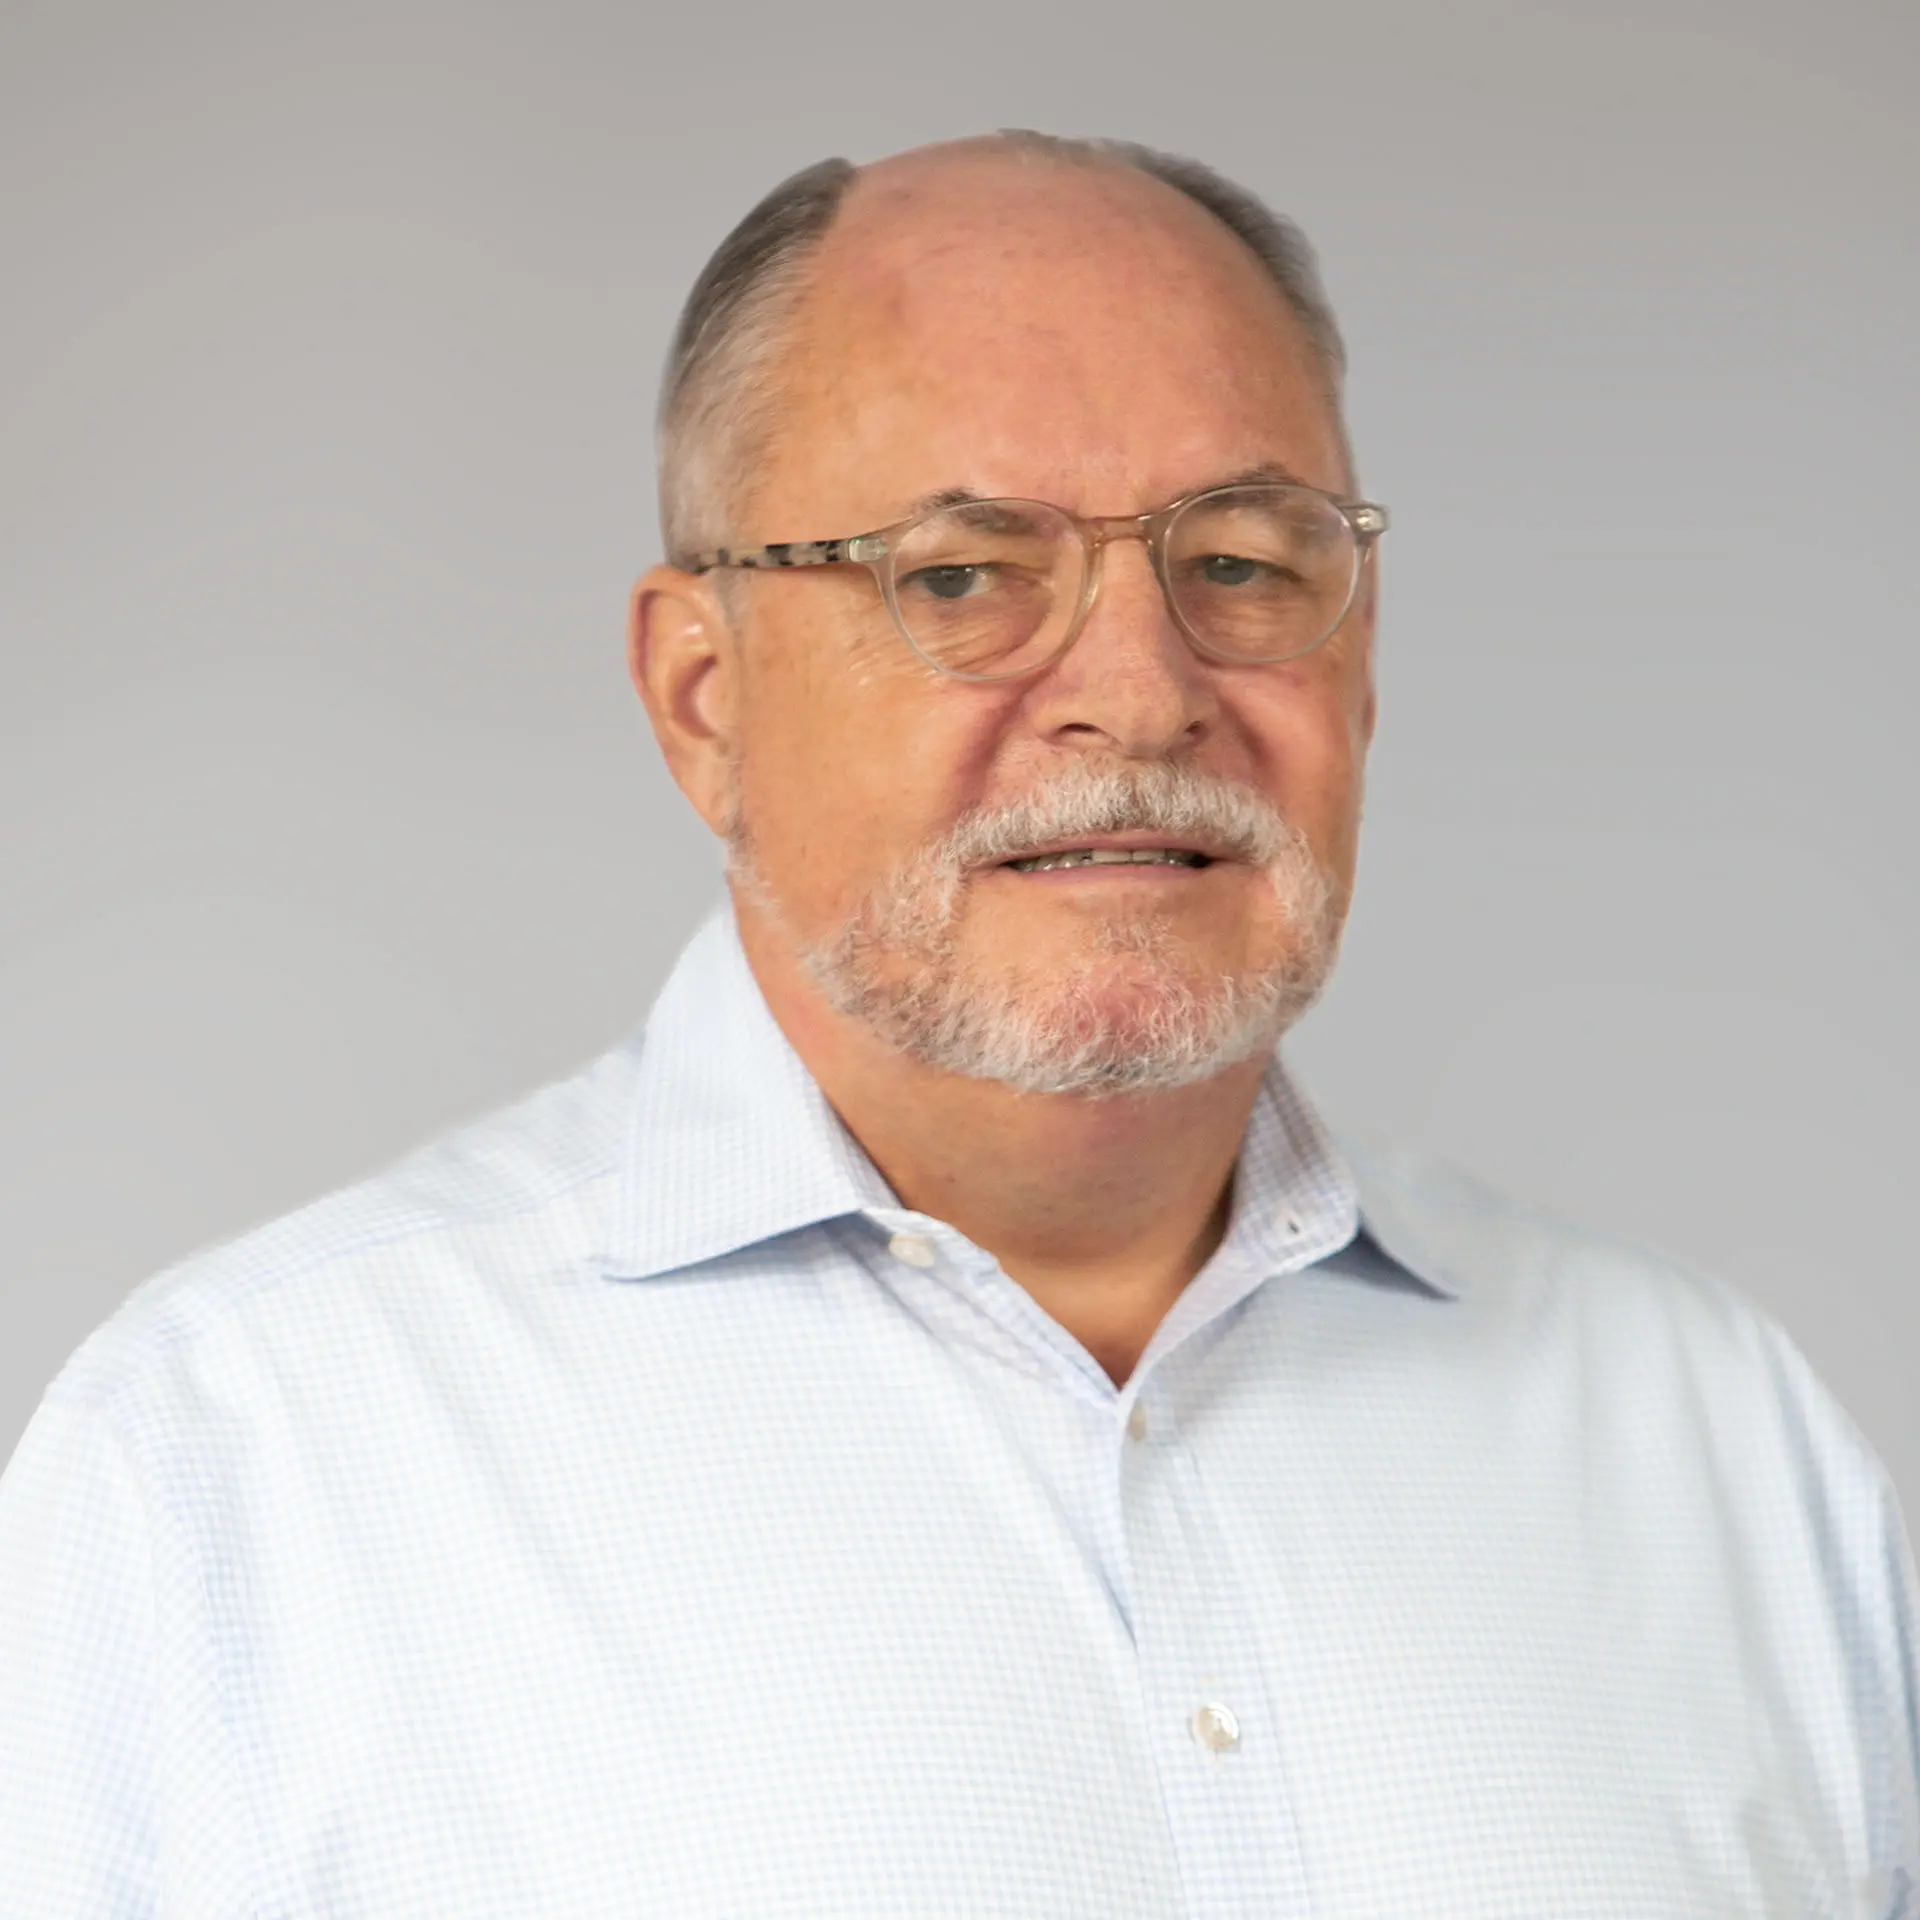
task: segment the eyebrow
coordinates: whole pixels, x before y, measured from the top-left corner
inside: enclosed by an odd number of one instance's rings
[[[1280,461],[1265,461],[1225,477],[1211,480],[1184,491],[1188,494],[1260,483],[1276,483],[1300,486],[1312,485]],[[978,503],[987,498],[1008,496],[983,496],[962,485],[937,490],[921,496],[910,504],[901,518],[913,518],[948,508]]]
[[[1314,485],[1280,461],[1266,461],[1221,480],[1211,482],[1209,487],[1228,487],[1270,482],[1307,487]],[[1209,490],[1205,488],[1194,491]]]

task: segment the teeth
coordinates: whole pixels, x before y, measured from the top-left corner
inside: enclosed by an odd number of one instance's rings
[[[1161,849],[1081,849],[1009,862],[1019,872],[1041,872],[1095,865],[1153,864],[1196,867],[1206,864],[1204,856],[1179,850]]]

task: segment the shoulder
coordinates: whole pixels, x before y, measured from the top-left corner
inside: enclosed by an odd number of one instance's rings
[[[1866,1789],[1883,1827],[1881,1857],[1911,1857],[1920,1773],[1920,1678],[1912,1557],[1898,1500],[1881,1460],[1778,1322],[1729,1279],[1623,1236],[1566,1220],[1428,1155],[1359,1142],[1349,1150],[1365,1217],[1391,1255],[1455,1299],[1419,1320],[1437,1364],[1457,1382],[1466,1423],[1496,1435],[1520,1487],[1545,1476],[1621,1566],[1638,1550],[1653,1586],[1675,1613],[1726,1621],[1770,1662],[1781,1692],[1806,1702],[1805,1726],[1817,1735],[1843,1717],[1872,1766]]]
[[[571,1076],[431,1141],[379,1172],[163,1270],[142,1282],[76,1350],[48,1389],[47,1401],[96,1405],[142,1401],[189,1372],[202,1378],[248,1344],[277,1338],[325,1345],[329,1332],[386,1318],[425,1318],[454,1309],[462,1292],[525,1285],[577,1269],[591,1260],[622,1150],[640,1041],[636,1037]]]
[[[1718,1449],[1764,1442],[1807,1483],[1876,1499],[1886,1477],[1872,1450],[1778,1321],[1727,1277],[1619,1233],[1576,1221],[1509,1193],[1439,1156],[1362,1136],[1340,1142],[1355,1175],[1366,1225],[1399,1262],[1457,1296],[1475,1342],[1567,1380],[1589,1381],[1615,1403],[1639,1407],[1655,1423],[1669,1410],[1685,1407]]]

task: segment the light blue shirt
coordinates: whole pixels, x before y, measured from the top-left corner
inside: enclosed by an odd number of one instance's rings
[[[1432,1165],[1332,1144],[1276,1060],[1245,1139],[1229,1233],[1122,1390],[979,1248],[891,1195],[776,1029],[722,914],[698,935],[637,1043],[388,1173],[147,1283],[85,1344],[52,1387],[0,1486],[0,1906],[9,1920],[808,1916],[823,1920],[1308,1920],[1883,1920],[1920,1913],[1911,1569],[1885,1476],[1780,1333],[1726,1289],[1642,1251],[1565,1229]]]

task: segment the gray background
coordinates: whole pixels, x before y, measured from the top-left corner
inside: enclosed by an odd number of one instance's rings
[[[1361,897],[1340,982],[1295,1051],[1334,1116],[1435,1145],[1514,1190],[1676,1251],[1739,1281],[1787,1322],[1920,1504],[1911,1196],[1917,1071],[1913,566],[1920,389],[1914,345],[1920,21],[1909,0],[1609,0],[1602,4],[867,5],[695,8],[395,0],[311,6],[5,0],[0,41],[0,1453],[65,1355],[137,1279],[579,1062],[632,1027],[718,880],[713,852],[660,771],[620,666],[623,593],[654,553],[650,391],[675,306],[708,249],[763,188],[799,164],[1005,124],[1121,134],[1201,154],[1299,215],[1317,240],[1354,349],[1353,413],[1368,489],[1392,504],[1378,745]]]

